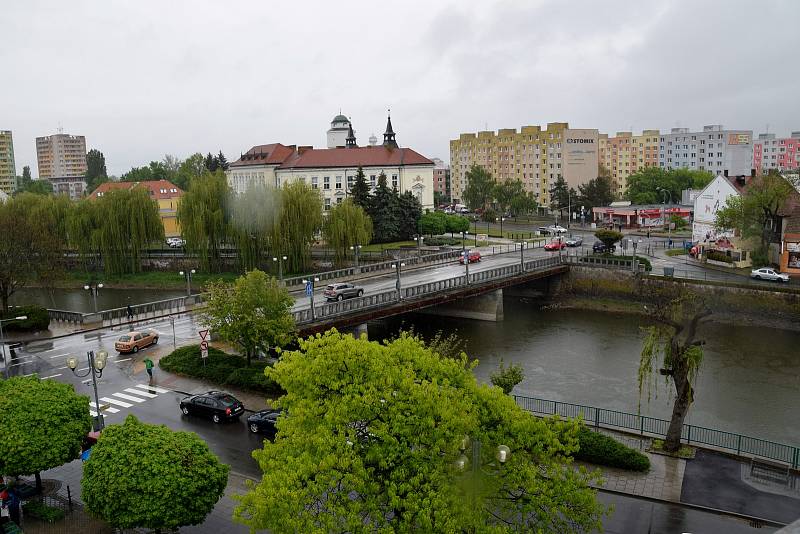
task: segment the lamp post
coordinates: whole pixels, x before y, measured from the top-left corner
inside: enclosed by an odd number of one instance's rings
[[[2,324],[5,322],[22,321],[26,320],[27,316],[23,315],[12,318],[6,319],[0,319],[0,345],[2,345],[2,353],[5,371],[5,378],[8,379],[9,377],[9,363],[5,347],[4,336],[2,328]]]
[[[194,268],[190,270],[185,271],[181,271],[180,270],[179,275],[184,277],[186,278],[187,288],[187,296],[191,296],[191,278],[196,272]]]
[[[468,235],[469,235],[468,232],[464,231],[461,232],[462,236],[462,255],[465,250],[465,240]]]
[[[396,269],[396,283],[397,295],[398,301],[402,300],[401,285],[401,271],[405,264],[399,261],[391,265],[392,269]]]
[[[523,272],[525,271],[524,264],[524,246],[525,242],[521,240],[521,242],[516,243],[520,248],[520,271]]]
[[[355,267],[358,268],[359,264],[359,256],[360,250],[363,246],[357,244],[349,247],[351,251],[353,251],[355,259]]]
[[[311,277],[308,279],[304,279],[303,282],[306,287],[306,295],[310,297],[310,304],[311,318],[313,322],[315,320],[314,301],[314,294],[315,282],[321,280],[317,277]]]
[[[421,255],[421,248],[424,237],[419,234],[413,238],[417,245],[418,255],[422,256]]]
[[[283,255],[282,256],[274,257],[272,258],[273,262],[278,262],[279,272],[279,280],[282,284],[283,282],[283,261],[287,261],[287,256]]]
[[[91,374],[95,399],[95,406],[97,410],[97,415],[95,418],[95,432],[104,429],[104,422],[102,413],[100,409],[99,399],[97,387],[97,378],[102,377],[103,370],[106,364],[108,353],[103,350],[99,350],[96,356],[93,351],[87,352],[88,367],[85,374],[79,374],[76,370],[78,362],[77,357],[69,357],[66,363],[76,377],[83,378]]]
[[[467,465],[471,461],[472,467],[471,471],[473,476],[478,474],[481,466],[481,440],[473,439],[466,435],[461,441],[459,447],[462,454],[456,459],[455,465],[458,470],[463,471]],[[511,454],[511,450],[508,446],[501,444],[496,447],[494,459],[502,466],[509,458]],[[471,460],[465,454],[467,447],[471,447]]]
[[[641,238],[640,240],[633,239],[632,242],[633,252],[633,256],[632,269],[635,273],[636,271],[636,254],[638,243],[642,242]]]
[[[465,250],[462,251],[462,256],[465,267],[466,284],[469,285],[469,253]]]
[[[93,305],[94,311],[96,314],[98,310],[97,303],[97,297],[100,288],[101,290],[104,286],[103,283],[98,283],[94,281],[90,281],[88,284],[84,285],[84,289],[90,292],[93,298]]]
[[[499,220],[500,226],[500,236],[501,238],[504,237],[503,232],[503,223],[505,219],[505,217],[500,217],[495,219],[497,223]]]

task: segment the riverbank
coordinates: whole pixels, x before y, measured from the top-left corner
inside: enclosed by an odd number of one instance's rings
[[[180,290],[186,288],[186,279],[176,271],[154,271],[116,275],[109,275],[76,271],[69,271],[63,278],[52,282],[45,286],[40,283],[31,284],[27,287],[38,288],[69,289],[83,289],[90,279],[103,284],[104,288],[113,289],[148,289],[157,290],[161,289]],[[204,286],[209,281],[221,279],[228,282],[235,280],[242,273],[234,272],[212,273],[198,273],[192,275],[191,285],[193,289],[197,290]]]

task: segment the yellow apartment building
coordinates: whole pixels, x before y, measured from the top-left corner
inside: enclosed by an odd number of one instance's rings
[[[658,130],[644,130],[641,135],[634,135],[630,132],[617,132],[615,137],[610,137],[606,134],[599,134],[599,163],[607,169],[611,176],[613,192],[620,197],[625,193],[627,177],[641,169],[651,166],[658,166],[659,154],[659,138],[660,134]]]
[[[161,221],[164,228],[165,237],[179,237],[181,234],[177,219],[177,208],[184,191],[165,179],[156,181],[136,182],[107,182],[100,185],[86,198],[95,199],[103,196],[110,191],[124,189],[145,188],[152,199],[158,204]]]
[[[16,187],[16,172],[14,155],[12,131],[0,130],[0,190],[9,195],[15,191]]]

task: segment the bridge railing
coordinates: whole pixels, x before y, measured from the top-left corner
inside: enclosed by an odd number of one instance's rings
[[[538,415],[558,415],[562,417],[573,418],[581,417],[585,423],[595,426],[618,430],[632,431],[643,436],[665,438],[670,421],[642,415],[590,406],[538,398],[514,395],[516,403],[525,410]],[[732,452],[740,456],[749,456],[783,463],[795,469],[800,468],[800,447],[731,432],[688,424],[684,424],[682,430],[682,441],[688,444],[697,444]]]
[[[48,314],[51,321],[70,323],[81,325],[84,321],[84,314],[80,312],[66,311],[64,310],[48,309]]]

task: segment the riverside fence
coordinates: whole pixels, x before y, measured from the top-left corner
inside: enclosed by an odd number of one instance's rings
[[[596,407],[544,399],[514,395],[514,399],[520,407],[536,415],[557,415],[569,418],[581,417],[587,424],[617,430],[631,431],[642,436],[664,438],[670,424],[668,420]],[[794,469],[800,468],[800,447],[780,443],[745,435],[688,424],[684,424],[682,431],[682,441],[688,444],[702,445],[734,453],[739,456],[747,456],[783,463]]]

